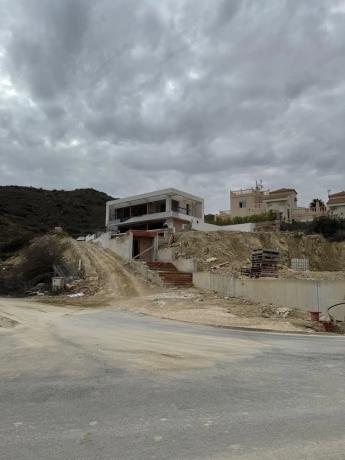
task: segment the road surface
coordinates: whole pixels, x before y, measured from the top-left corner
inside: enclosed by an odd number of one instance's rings
[[[2,460],[16,460],[213,459],[266,459],[341,460],[345,459],[345,342],[343,337],[291,335],[233,331],[131,315],[111,308],[79,311],[12,300],[0,300],[1,310],[17,327],[0,327],[0,444]]]

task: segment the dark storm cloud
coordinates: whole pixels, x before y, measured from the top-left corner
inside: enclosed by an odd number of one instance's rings
[[[270,187],[295,186],[306,201],[316,195],[324,197],[328,189],[344,189],[345,148],[345,132],[343,128],[345,85],[345,4],[339,0],[310,1],[306,0],[198,0],[98,0],[0,0],[0,177],[2,182],[65,188],[93,186],[117,196],[143,192],[157,187],[176,186],[206,196],[209,208],[227,207],[228,188],[247,187],[262,178]]]

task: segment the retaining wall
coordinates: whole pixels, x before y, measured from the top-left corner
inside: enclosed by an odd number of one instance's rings
[[[215,274],[208,272],[197,272],[193,274],[193,282],[196,287],[214,291],[222,295],[232,297],[241,297],[255,302],[270,303],[281,306],[288,307],[295,307],[307,311],[313,310],[327,313],[327,308],[332,305],[341,302],[345,300],[345,281],[338,281],[281,279],[239,279],[231,276]],[[339,306],[337,314],[337,319],[344,320],[345,308]]]
[[[175,252],[176,248],[168,248],[160,248],[157,252],[157,261],[170,262],[176,267],[178,271],[190,273],[197,271],[197,263],[196,259],[192,258],[186,259],[188,258],[181,258],[175,259]]]
[[[199,222],[201,223],[193,223],[192,228],[192,229],[206,232],[223,231],[247,232],[254,232],[256,227],[256,223],[249,223],[239,224],[227,225],[221,226],[213,224],[203,223]]]
[[[110,249],[122,258],[129,261],[132,257],[132,251],[133,239],[132,235],[127,235],[127,234],[116,236],[111,237],[110,233],[104,233],[98,238],[93,241],[100,244],[104,249]]]

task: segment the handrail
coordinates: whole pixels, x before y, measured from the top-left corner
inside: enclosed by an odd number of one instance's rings
[[[330,310],[335,307],[342,305],[345,305],[345,302],[341,302],[336,304],[335,304],[329,307],[328,307],[327,311],[332,323],[336,324],[336,321],[332,315],[330,314]]]
[[[145,253],[154,248],[154,245],[151,246],[140,253],[134,257],[133,256],[133,260],[138,258]]]

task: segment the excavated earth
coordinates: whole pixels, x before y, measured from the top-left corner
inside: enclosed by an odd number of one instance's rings
[[[202,271],[209,270],[222,264],[227,264],[218,269],[223,272],[239,274],[241,267],[250,264],[251,250],[263,248],[278,250],[280,254],[279,276],[283,278],[343,279],[345,279],[345,242],[329,242],[324,237],[316,235],[307,236],[300,233],[264,232],[260,233],[228,232],[223,231],[206,233],[202,232],[190,231],[177,234],[173,248],[176,258],[193,258],[197,261],[198,269]],[[309,258],[310,272],[295,272],[290,269],[292,258]]]
[[[275,305],[261,304],[238,298],[224,298],[212,292],[199,290],[194,288],[184,289],[171,289],[154,286],[132,271],[129,265],[109,250],[105,250],[93,243],[78,243],[72,240],[68,256],[70,260],[81,260],[84,268],[84,279],[73,287],[68,294],[54,297],[46,296],[39,300],[44,303],[49,303],[66,307],[93,308],[100,308],[109,307],[141,314],[182,321],[224,327],[241,327],[281,331],[306,332],[319,331],[323,330],[322,325],[309,321],[307,313],[296,309],[282,308]],[[69,297],[72,293],[81,294],[81,297]]]

